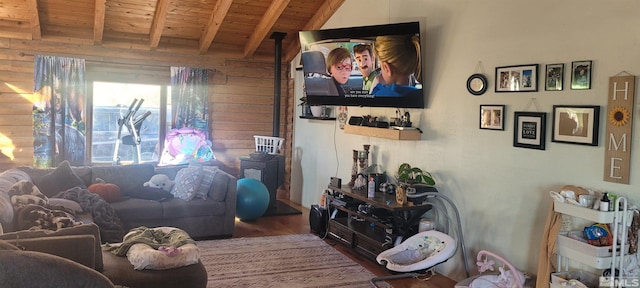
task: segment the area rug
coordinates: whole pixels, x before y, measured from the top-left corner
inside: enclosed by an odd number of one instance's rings
[[[268,208],[266,212],[261,216],[265,217],[270,216],[293,215],[297,215],[302,214],[302,212],[284,203],[279,200],[276,200],[276,202],[273,206]]]
[[[284,287],[288,288],[309,287],[371,287],[370,281],[375,275],[337,250],[332,247],[317,236],[312,234],[298,234],[292,235],[261,237],[251,237],[215,240],[198,241],[197,244],[201,252],[201,260],[205,265],[208,275],[208,288],[221,287]],[[384,283],[376,283],[382,287],[391,287]]]

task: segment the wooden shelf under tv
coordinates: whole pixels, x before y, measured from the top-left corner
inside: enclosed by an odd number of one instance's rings
[[[397,140],[421,140],[421,132],[416,129],[409,129],[401,130],[390,128],[382,128],[362,126],[348,125],[344,125],[344,133],[383,138]]]

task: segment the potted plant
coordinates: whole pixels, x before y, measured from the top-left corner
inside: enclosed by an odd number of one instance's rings
[[[410,186],[418,184],[422,185],[431,186],[435,185],[435,181],[433,177],[429,172],[425,171],[420,168],[416,167],[412,167],[409,163],[402,163],[399,167],[397,173],[397,178],[399,183],[405,183]]]
[[[305,117],[311,116],[311,112],[310,107],[307,102],[307,98],[308,97],[304,96],[299,99],[301,101],[299,105],[300,106],[302,107],[302,116]]]

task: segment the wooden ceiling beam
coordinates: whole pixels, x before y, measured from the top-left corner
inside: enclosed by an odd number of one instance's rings
[[[103,39],[104,28],[106,8],[106,0],[95,0],[94,18],[93,39],[94,45],[99,45],[102,43]]]
[[[252,56],[255,51],[264,40],[267,36],[268,33],[281,15],[291,0],[274,0],[269,7],[257,25],[255,31],[251,35],[248,42],[245,46],[244,53],[245,58]]]
[[[30,11],[31,19],[30,17],[31,27],[31,34],[32,34],[31,38],[34,40],[41,40],[42,37],[41,32],[41,28],[39,18],[39,14],[38,9],[37,0],[27,0],[26,2],[27,6]]]
[[[333,15],[346,0],[326,0],[323,4],[313,16],[310,21],[306,24],[302,30],[317,30],[322,28],[322,27]],[[284,57],[283,61],[288,62],[292,61],[300,51],[299,35],[292,35],[294,39],[290,43],[290,44],[285,50]]]
[[[154,50],[158,47],[160,39],[162,35],[162,32],[164,28],[168,11],[170,0],[159,0],[157,4],[152,24],[151,26],[149,38],[150,38],[150,49]]]
[[[213,7],[213,12],[211,13],[211,17],[209,17],[209,21],[205,27],[200,38],[200,42],[198,46],[198,53],[202,54],[206,53],[209,49],[213,40],[220,29],[220,25],[222,25],[222,22],[229,12],[229,9],[233,0],[218,0],[215,7]]]

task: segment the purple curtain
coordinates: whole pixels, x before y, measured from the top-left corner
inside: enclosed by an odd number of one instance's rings
[[[85,165],[85,115],[84,111],[86,99],[85,64],[83,59],[36,55],[34,63],[34,98],[33,111],[34,129],[33,133],[34,139],[34,167],[54,167],[62,161],[67,160],[74,166]]]
[[[208,102],[208,69],[184,67],[171,67],[171,84],[172,128],[175,129],[187,127],[199,129],[205,133],[209,140]]]

